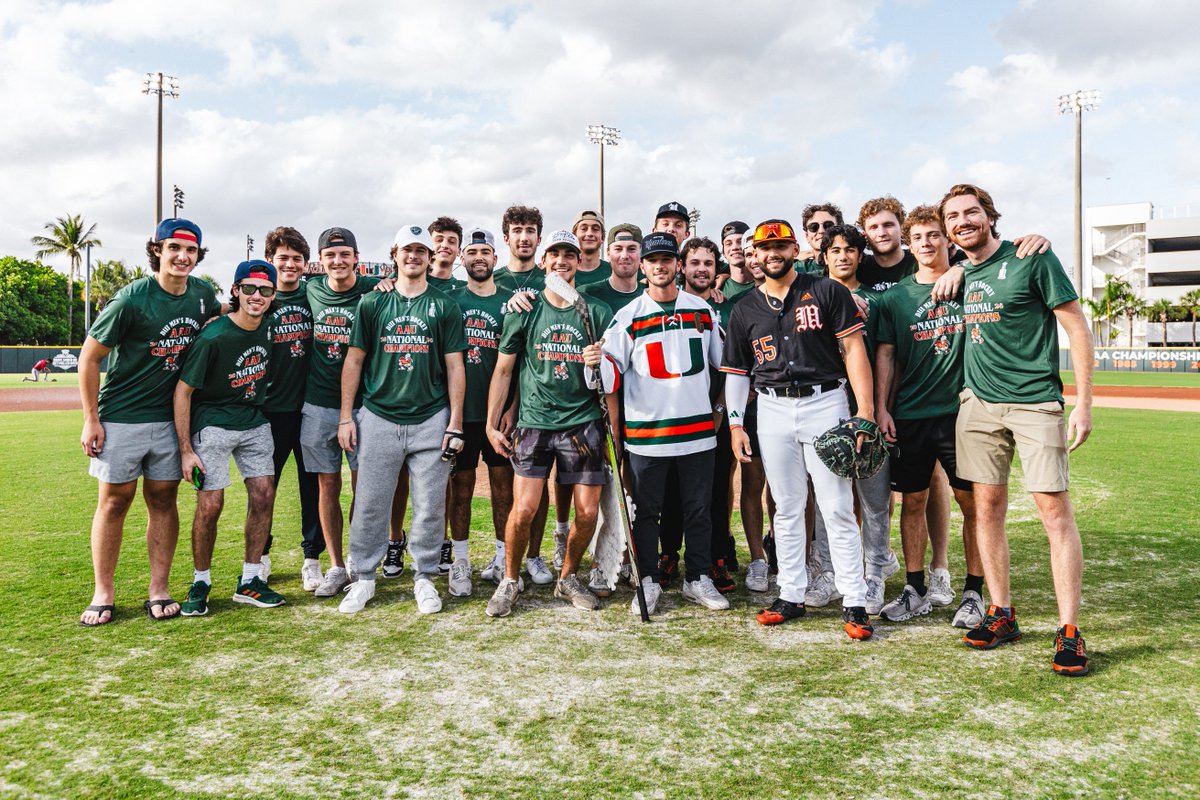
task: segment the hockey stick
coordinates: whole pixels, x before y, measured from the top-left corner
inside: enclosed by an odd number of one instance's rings
[[[626,544],[630,554],[630,565],[642,621],[648,623],[650,619],[640,574],[637,564],[637,555],[632,533],[631,522],[626,491],[615,449],[616,435],[608,409],[602,380],[597,367],[596,372],[597,389],[606,434],[607,458],[612,467],[620,509],[620,521]],[[573,305],[580,316],[589,345],[597,342],[598,338],[592,326],[586,303],[578,291],[558,275],[549,272],[545,281],[545,287]]]

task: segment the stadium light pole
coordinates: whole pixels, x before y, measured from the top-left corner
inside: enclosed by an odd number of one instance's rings
[[[178,218],[178,211],[183,208],[185,195],[183,191],[175,184],[173,187],[173,218]]]
[[[163,219],[162,214],[163,130],[163,97],[179,98],[179,84],[174,76],[165,75],[161,72],[156,73],[146,73],[142,93],[157,95],[157,153],[155,226]]]
[[[91,253],[92,245],[90,242],[86,248],[85,288],[85,336],[90,331],[91,321],[91,299],[90,295],[91,283]]]
[[[586,130],[589,141],[599,145],[599,213],[603,218],[605,207],[604,172],[604,154],[605,146],[616,146],[620,139],[620,131],[615,128],[603,125],[589,125]]]
[[[701,218],[701,213],[699,209],[694,208],[689,211],[689,226],[693,237],[699,237],[698,228],[698,224]]]
[[[1102,93],[1098,90],[1077,90],[1069,94],[1060,95],[1058,99],[1058,115],[1075,114],[1075,165],[1074,169],[1075,189],[1074,224],[1074,282],[1078,293],[1083,297],[1083,248],[1082,181],[1082,112],[1095,110],[1100,103]]]
[[[254,246],[254,242],[253,238],[249,235],[247,235],[246,240],[246,259],[248,262],[251,258],[252,251]]]

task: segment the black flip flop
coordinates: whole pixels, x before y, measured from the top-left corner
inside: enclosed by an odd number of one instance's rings
[[[159,622],[175,618],[179,616],[181,609],[174,614],[169,615],[157,616],[153,614],[152,609],[156,607],[161,611],[165,607],[174,604],[178,605],[177,602],[170,598],[148,600],[144,602],[144,608],[148,616],[152,621]]]
[[[86,627],[97,627],[111,623],[115,618],[115,606],[110,604],[105,604],[101,605],[88,605],[85,611],[92,611],[102,615],[106,610],[109,614],[108,620],[99,621],[92,623],[87,623],[80,620],[79,625]]]

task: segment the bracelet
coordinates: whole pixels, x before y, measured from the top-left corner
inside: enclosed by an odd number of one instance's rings
[[[345,421],[340,421],[339,423],[339,427],[341,426],[354,424],[354,420],[347,420]]]

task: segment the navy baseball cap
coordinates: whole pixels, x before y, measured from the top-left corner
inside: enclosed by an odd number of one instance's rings
[[[643,260],[649,256],[657,254],[666,254],[678,259],[679,253],[677,241],[673,235],[661,232],[653,232],[644,237],[641,248],[641,256]]]
[[[685,206],[677,202],[670,202],[661,206],[656,215],[655,220],[668,217],[679,217],[690,224],[689,210]]]
[[[233,281],[235,285],[248,278],[255,278],[269,280],[273,285],[277,285],[277,274],[273,265],[264,260],[242,261],[236,268]]]
[[[201,230],[195,223],[189,220],[180,218],[168,218],[163,220],[158,224],[154,237],[154,242],[159,242],[172,238],[182,239],[195,242],[197,246],[201,246]]]
[[[331,247],[349,247],[358,252],[357,244],[354,234],[347,229],[339,227],[335,227],[326,230],[321,233],[317,250],[318,254],[325,249]]]

